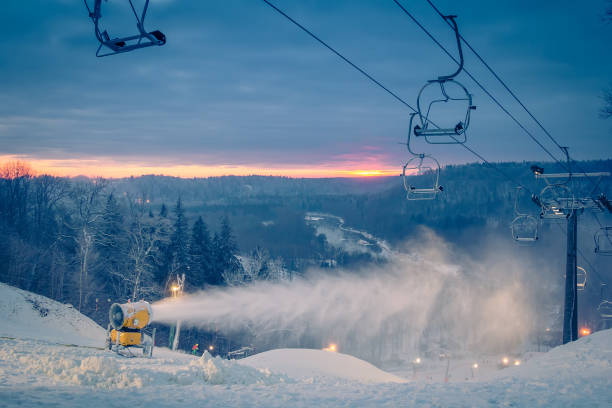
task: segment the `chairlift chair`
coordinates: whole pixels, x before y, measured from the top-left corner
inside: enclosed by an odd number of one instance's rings
[[[544,187],[539,196],[539,200],[541,207],[541,211],[540,218],[549,220],[564,219],[568,217],[564,210],[568,205],[568,203],[574,201],[572,190],[564,184],[551,184]]]
[[[531,243],[536,242],[539,238],[539,231],[540,223],[539,219],[532,215],[520,211],[519,206],[519,201],[520,193],[523,189],[523,186],[518,186],[514,205],[515,217],[511,224],[511,232],[514,240],[520,243]]]
[[[161,31],[157,30],[149,32],[145,29],[144,24],[145,19],[148,8],[149,0],[146,0],[141,15],[137,13],[132,0],[128,0],[132,11],[136,20],[136,26],[139,34],[122,37],[111,37],[107,30],[102,30],[100,27],[102,0],[95,0],[93,10],[89,7],[87,0],[83,0],[89,12],[89,16],[93,21],[95,30],[95,34],[100,44],[96,52],[96,57],[102,57],[131,51],[137,49],[153,46],[155,45],[160,46],[166,44],[166,37]]]
[[[576,289],[580,291],[585,290],[586,286],[587,278],[587,273],[585,269],[579,266],[577,266],[576,277],[577,275],[576,284]]]
[[[421,89],[417,98],[417,111],[420,123],[414,129],[415,136],[424,138],[429,144],[462,144],[466,142],[467,138],[466,132],[469,126],[471,111],[476,108],[472,103],[472,96],[464,85],[454,79],[463,69],[464,61],[461,42],[458,27],[455,20],[456,16],[445,16],[445,19],[451,22],[456,35],[456,39],[459,53],[460,61],[458,69],[452,75],[441,76],[436,79],[428,81]],[[431,118],[432,111],[436,107],[449,102],[454,103],[464,103],[466,108],[465,116],[453,126],[447,127],[439,127]],[[439,86],[441,95],[431,100],[428,104],[424,102],[425,96],[424,91],[434,86]],[[452,89],[458,90],[458,95],[452,95]]]
[[[466,90],[465,86],[451,78],[452,79],[437,79],[429,81],[420,91],[417,100],[417,108],[420,124],[414,127],[414,132],[415,136],[424,137],[427,142],[431,144],[464,144],[467,140],[467,134],[466,132],[470,122],[471,110],[476,108],[472,104],[472,95]],[[466,115],[453,127],[437,127],[432,118],[432,112],[435,112],[437,104],[452,102],[460,102],[465,100],[466,106]],[[423,105],[424,91],[435,84],[439,85],[442,96],[429,102],[425,111]],[[448,90],[450,88],[457,88],[460,92],[461,96],[450,96]]]
[[[416,153],[411,146],[411,138],[413,121],[417,113],[412,113],[410,116],[409,129],[406,144],[407,149],[412,156],[403,167],[402,176],[404,187],[407,193],[406,196],[408,200],[432,200],[436,198],[437,194],[443,191],[443,187],[439,185],[440,171],[440,167],[439,163],[433,156],[422,153]],[[415,181],[420,184],[417,186],[410,181]]]
[[[525,215],[519,215],[515,217],[511,224],[511,230],[512,236],[514,240],[520,243],[532,243],[538,241],[539,237],[539,220],[535,217],[531,215],[523,214]]]
[[[439,185],[440,169],[439,162],[431,156],[423,154],[412,158],[404,165],[402,174],[404,185],[407,195],[407,200],[432,200],[436,198],[437,194],[443,191],[443,187]],[[420,176],[428,181],[425,187],[417,187],[408,179],[414,176]]]
[[[600,317],[605,320],[612,319],[612,302],[611,302],[607,300],[603,300],[599,305],[597,309],[600,313]]]
[[[595,247],[594,252],[599,255],[603,255],[612,256],[612,226],[601,227],[594,235]]]

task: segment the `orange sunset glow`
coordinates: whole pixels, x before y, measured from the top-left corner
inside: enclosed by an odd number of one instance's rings
[[[282,176],[296,178],[325,178],[344,177],[348,178],[396,176],[401,172],[383,163],[372,170],[373,163],[367,163],[361,168],[352,168],[356,163],[346,166],[330,164],[314,165],[310,167],[286,167],[275,165],[274,167],[241,165],[218,165],[172,164],[156,165],[149,163],[127,162],[121,162],[111,159],[49,159],[27,158],[15,156],[0,156],[0,163],[19,161],[25,162],[33,169],[35,174],[47,174],[65,177],[85,176],[90,177],[119,178],[151,174],[171,176],[185,178],[212,177],[232,175],[239,176],[253,175]]]

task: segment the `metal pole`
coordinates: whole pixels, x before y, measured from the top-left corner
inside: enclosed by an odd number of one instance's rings
[[[175,351],[178,349],[180,332],[181,326],[181,322],[179,319],[176,324],[175,334],[174,337],[172,346],[172,350]]]
[[[181,326],[181,321],[177,319],[174,337],[172,346],[172,350],[175,351],[178,349],[179,341]],[[178,290],[174,290],[174,296],[177,297],[181,296],[184,288],[185,274],[183,273],[181,277],[177,276]]]
[[[565,290],[564,313],[563,338],[563,344],[573,341],[578,340],[578,309],[577,288],[576,284],[577,276],[577,261],[576,257],[577,249],[577,209],[571,209],[567,219],[567,248],[566,269]]]

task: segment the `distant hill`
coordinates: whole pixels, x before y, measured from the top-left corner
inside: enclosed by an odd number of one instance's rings
[[[249,176],[231,176],[200,179],[186,179],[152,175],[111,181],[110,188],[135,200],[148,200],[153,211],[157,211],[163,202],[170,207],[180,195],[190,217],[202,215],[209,224],[216,227],[222,215],[228,215],[237,233],[239,248],[247,250],[261,244],[282,256],[301,255],[310,245],[304,239],[303,215],[310,211],[329,213],[343,217],[348,224],[360,228],[392,242],[399,242],[413,236],[419,225],[426,225],[451,240],[466,228],[485,229],[489,231],[507,232],[510,223],[514,217],[514,205],[517,184],[487,165],[474,163],[463,165],[450,165],[442,168],[440,181],[445,190],[433,201],[406,201],[401,177],[345,179],[296,179],[283,177]],[[538,208],[529,200],[530,192],[539,193],[545,185],[542,180],[536,180],[530,170],[531,162],[507,162],[494,165],[511,178],[520,182],[530,191],[521,193],[521,211],[537,214]],[[582,161],[572,165],[576,169],[580,168],[589,171],[612,171],[612,160]],[[580,194],[589,195],[594,186],[577,178],[576,186]],[[612,179],[602,179],[596,190],[611,193]],[[558,166],[548,163],[537,163],[550,173],[563,171]]]

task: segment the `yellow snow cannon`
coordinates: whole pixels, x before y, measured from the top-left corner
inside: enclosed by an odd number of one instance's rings
[[[145,356],[151,357],[154,345],[155,329],[150,333],[145,333],[144,330],[151,320],[152,314],[152,310],[150,304],[144,300],[137,302],[130,302],[122,304],[114,303],[109,310],[109,324],[107,332],[107,348],[120,354],[131,353],[130,348],[142,348]]]

